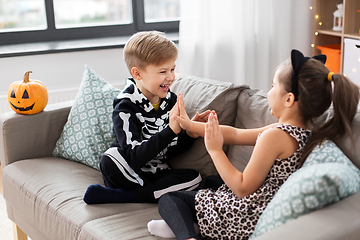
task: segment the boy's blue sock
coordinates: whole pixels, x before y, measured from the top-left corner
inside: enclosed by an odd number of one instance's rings
[[[98,184],[93,184],[88,187],[86,191],[83,199],[85,203],[90,204],[94,204],[115,203],[127,203],[134,202],[134,195],[132,191],[128,191],[123,189],[115,189],[102,186]]]

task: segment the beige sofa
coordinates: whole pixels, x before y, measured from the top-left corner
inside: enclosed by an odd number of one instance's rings
[[[146,226],[147,222],[153,219],[160,219],[156,204],[118,204],[86,205],[82,199],[86,188],[93,183],[103,184],[100,172],[83,164],[52,156],[53,150],[66,122],[73,102],[48,105],[44,111],[38,114],[27,116],[9,112],[1,115],[0,142],[0,154],[2,171],[4,197],[6,201],[8,217],[16,224],[16,230],[29,236],[32,240],[59,239],[65,240],[118,239],[158,239],[148,233]],[[243,128],[259,127],[276,121],[270,114],[265,92],[245,86],[236,86],[232,84],[198,77],[178,75],[171,89],[176,93],[183,92],[188,113],[192,115],[197,111],[212,109],[217,112],[221,123]],[[340,201],[297,218],[257,238],[262,240],[271,239],[360,239],[360,192]],[[189,151],[171,160],[170,164],[173,168],[190,167],[199,170],[203,176],[217,173],[204,147],[203,139],[199,138]],[[351,151],[348,137],[344,137],[337,144],[359,169],[360,165],[360,113],[357,114],[352,127],[356,142],[355,151]],[[251,153],[252,147],[223,146],[233,164],[240,170],[244,169]]]

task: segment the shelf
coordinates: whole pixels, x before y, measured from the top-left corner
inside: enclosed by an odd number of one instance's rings
[[[330,30],[318,30],[316,31],[320,34],[331,36],[341,37],[348,38],[356,39],[360,39],[360,34],[343,34],[342,32]]]
[[[342,32],[330,30],[318,30],[316,31],[320,34],[323,34],[331,36],[336,36],[340,37],[342,36]]]
[[[360,34],[344,34],[345,39],[346,38],[359,39],[360,39]]]
[[[313,29],[312,48],[313,46],[312,55],[320,54],[322,52],[316,47],[320,46],[333,45],[340,44],[340,73],[343,73],[344,49],[344,38],[356,39],[356,40],[360,39],[360,0],[313,0]],[[343,14],[342,31],[332,31],[334,20],[333,14],[337,9],[337,5],[343,3]]]

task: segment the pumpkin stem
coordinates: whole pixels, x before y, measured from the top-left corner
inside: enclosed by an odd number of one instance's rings
[[[27,71],[24,75],[23,83],[24,81],[24,83],[28,83],[30,81],[29,78],[29,74],[33,72],[31,71]]]

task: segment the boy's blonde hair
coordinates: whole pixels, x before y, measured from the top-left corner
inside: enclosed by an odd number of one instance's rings
[[[145,69],[149,64],[159,65],[167,61],[173,60],[177,60],[178,52],[175,43],[166,37],[163,33],[156,31],[149,31],[145,32],[139,32],[135,34],[129,39],[124,48],[124,59],[131,75],[131,70],[134,66],[140,69]]]

